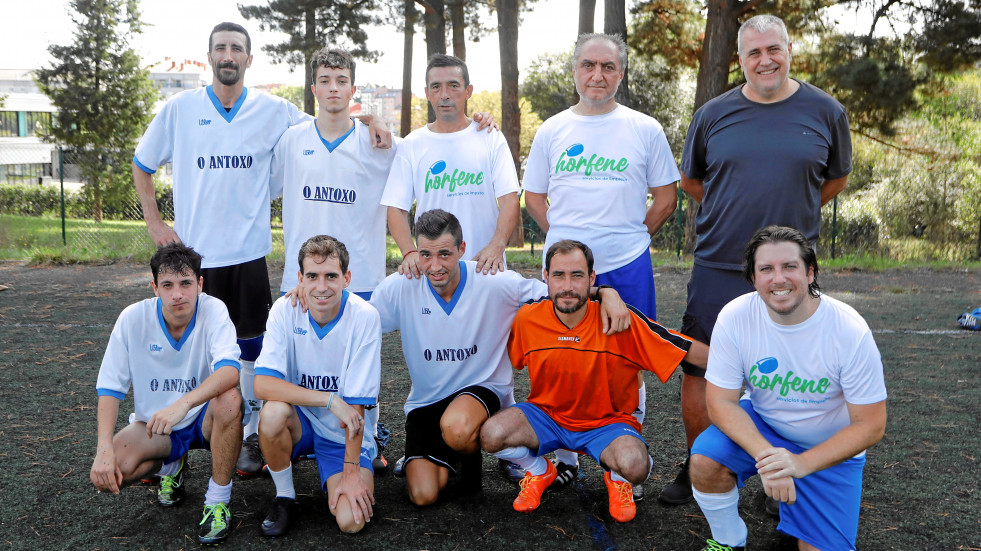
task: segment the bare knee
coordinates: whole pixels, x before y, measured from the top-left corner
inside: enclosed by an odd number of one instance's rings
[[[284,402],[272,401],[266,401],[260,411],[260,423],[261,431],[265,433],[278,434],[286,429],[288,420],[293,412],[293,406]]]
[[[410,501],[414,504],[421,507],[429,506],[433,504],[437,501],[439,493],[439,489],[436,484],[424,483],[407,479],[407,488]]]
[[[211,400],[209,407],[213,412],[214,419],[222,423],[241,422],[242,416],[242,398],[237,388],[232,388],[222,393],[217,397]]]
[[[443,438],[447,445],[458,451],[473,451],[477,446],[477,439],[479,432],[479,427],[474,427],[467,423],[465,419],[457,417],[450,417],[448,420],[445,415],[440,423],[440,427]]]
[[[690,476],[693,486],[699,491],[711,493],[721,493],[731,490],[735,485],[735,478],[733,473],[725,466],[706,456],[699,454],[692,454],[690,462]]]
[[[353,513],[350,507],[341,507],[339,503],[338,508],[337,506],[338,511],[335,516],[339,528],[343,533],[354,534],[359,532],[364,528],[366,523],[363,521],[359,523],[355,520]]]
[[[506,437],[506,432],[503,425],[497,421],[494,417],[490,417],[483,425],[480,431],[480,443],[484,450],[489,453],[495,453],[505,448],[504,442]]]

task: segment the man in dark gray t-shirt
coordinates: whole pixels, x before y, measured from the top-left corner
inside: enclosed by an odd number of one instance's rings
[[[797,228],[815,245],[818,238],[821,218],[820,208],[846,187],[851,165],[851,143],[846,109],[821,89],[788,77],[793,48],[782,19],[764,14],[746,21],[739,30],[738,45],[739,58],[747,83],[709,101],[695,113],[687,134],[681,165],[683,190],[700,203],[696,218],[697,239],[694,263],[681,333],[709,343],[718,313],[731,299],[754,290],[741,278],[743,246],[758,229],[772,224]],[[688,447],[709,424],[705,401],[704,370],[683,363],[682,408]],[[693,499],[686,464],[674,482],[663,489],[659,499],[670,504],[681,504]]]

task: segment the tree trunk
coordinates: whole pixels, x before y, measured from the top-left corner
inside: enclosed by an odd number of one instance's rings
[[[311,88],[315,76],[311,67],[312,57],[314,52],[308,49],[304,54],[304,72],[305,76],[304,85],[304,112],[312,116],[316,116],[316,107],[314,95]],[[316,9],[311,6],[305,11],[305,40],[306,44],[315,44],[317,40],[316,23]]]
[[[426,28],[427,60],[434,54],[445,54],[446,50],[444,6],[443,0],[427,0],[424,19]],[[431,105],[428,105],[428,122],[435,122],[435,113]]]
[[[401,114],[400,133],[403,138],[411,132],[411,114],[412,110],[411,91],[412,65],[414,30],[417,14],[414,5],[414,0],[404,0],[405,21],[404,38],[403,67],[401,98]]]
[[[466,25],[464,15],[464,8],[465,0],[447,0],[447,6],[449,11],[452,30],[453,44],[453,55],[466,62],[466,54],[465,33]]]
[[[619,35],[626,43],[627,37],[625,0],[605,0],[604,9],[604,33],[611,35]],[[629,95],[628,82],[628,68],[625,67],[623,78],[617,90],[615,98],[617,103],[629,107],[631,106]]]
[[[594,21],[596,0],[580,0],[579,5],[579,10],[578,35],[593,33],[594,31]]]
[[[502,130],[508,143],[516,171],[520,175],[520,111],[518,89],[518,20],[519,0],[496,0],[498,19],[499,45],[501,64],[502,100]],[[512,236],[510,246],[523,246],[522,225],[519,221],[518,227]]]

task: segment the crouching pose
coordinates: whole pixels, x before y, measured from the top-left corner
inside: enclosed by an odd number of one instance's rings
[[[552,245],[546,253],[545,270],[548,298],[521,308],[515,317],[507,347],[513,367],[529,369],[530,391],[527,401],[501,411],[486,422],[480,432],[484,450],[523,467],[527,471],[513,505],[518,512],[531,512],[539,506],[543,491],[557,478],[556,467],[542,455],[560,448],[589,453],[604,469],[611,517],[620,523],[632,520],[636,513],[631,484],[639,484],[648,478],[652,461],[640,432],[642,426],[632,415],[638,404],[638,371],[653,371],[663,383],[669,378],[682,360],[705,366],[708,347],[662,327],[632,308],[629,330],[612,335],[603,332],[598,302],[587,300],[587,291],[595,280],[592,251],[579,241],[561,240]]]
[[[350,283],[349,254],[344,244],[329,236],[320,235],[308,239],[299,249],[298,292],[304,296],[309,313],[293,305],[288,297],[278,299],[269,313],[263,349],[256,363],[255,394],[265,402],[260,414],[259,441],[276,488],[276,497],[261,527],[263,534],[272,537],[285,535],[295,514],[296,495],[293,483],[291,460],[312,453],[316,456],[322,487],[327,491],[329,508],[342,532],[359,532],[372,517],[374,439],[364,435],[364,406],[376,405],[380,381],[381,327],[378,314],[366,301],[345,289]]]
[[[179,243],[160,247],[150,261],[155,297],[129,306],[120,314],[111,335],[97,380],[98,404],[98,446],[90,477],[97,489],[118,494],[121,486],[156,472],[161,477],[157,501],[166,508],[179,504],[184,495],[185,453],[191,448],[211,449],[212,475],[207,489],[199,539],[202,544],[217,544],[226,538],[230,529],[231,478],[241,446],[242,399],[236,387],[239,377],[239,350],[234,326],[222,301],[202,293],[201,257],[192,249]],[[134,396],[134,421],[114,435],[119,403],[132,387]]]

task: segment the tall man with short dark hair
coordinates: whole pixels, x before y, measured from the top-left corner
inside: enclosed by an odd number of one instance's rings
[[[774,223],[798,228],[815,245],[820,231],[821,207],[845,188],[851,167],[851,143],[847,115],[843,107],[829,95],[811,85],[788,77],[793,48],[783,21],[772,15],[759,15],[747,20],[738,31],[738,55],[747,83],[710,100],[696,112],[688,130],[682,160],[681,188],[700,204],[696,217],[697,243],[682,332],[709,343],[717,315],[728,301],[753,289],[741,277],[742,262],[740,252],[755,230]],[[706,411],[704,370],[685,364],[682,388],[682,409],[688,447],[709,423]],[[673,505],[688,502],[692,498],[686,463],[675,482],[663,489],[660,499]]]

